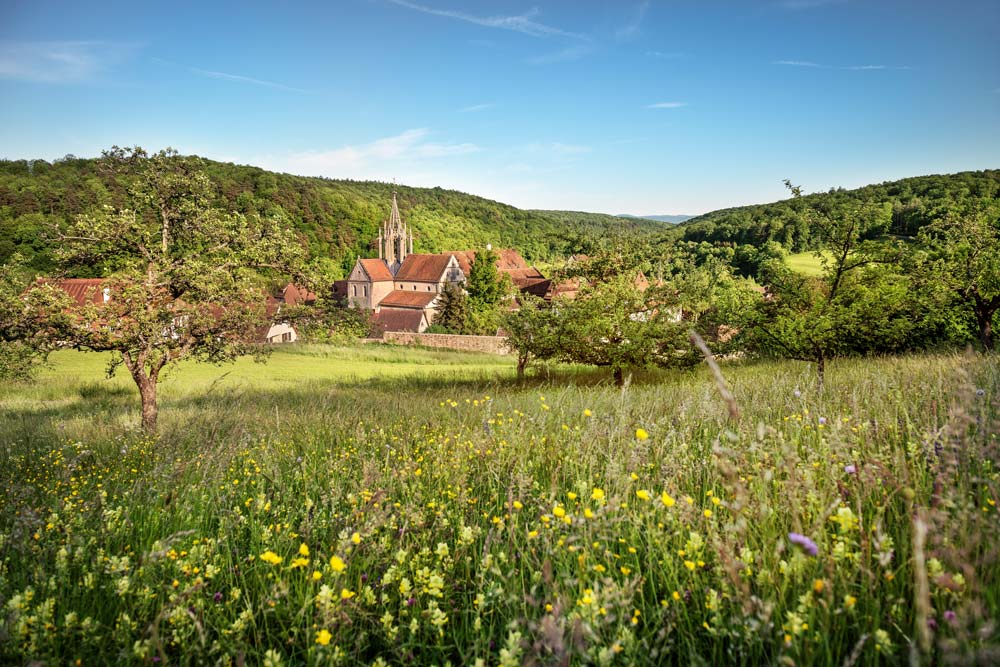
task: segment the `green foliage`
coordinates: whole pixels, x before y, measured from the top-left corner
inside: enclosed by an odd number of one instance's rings
[[[498,305],[505,295],[505,289],[500,277],[496,264],[498,257],[497,253],[491,249],[477,251],[470,268],[470,273],[466,281],[465,287],[471,306],[475,308],[486,306],[490,307]]]
[[[35,309],[32,314],[48,328],[48,340],[66,342],[81,349],[116,352],[114,364],[123,363],[136,383],[142,400],[144,429],[154,430],[157,416],[156,387],[162,368],[185,357],[219,363],[253,351],[251,332],[265,322],[263,293],[255,283],[256,270],[264,269],[296,276],[302,251],[281,219],[256,214],[224,213],[210,205],[213,186],[196,158],[183,158],[168,149],[151,156],[141,149],[115,149],[106,153],[101,167],[115,174],[127,192],[129,207],[117,209],[110,207],[77,216],[61,236],[53,257],[60,267],[102,267],[102,272],[113,272],[104,285],[112,296],[109,302],[90,303],[74,309]],[[30,290],[31,295],[44,295],[51,286],[37,286]]]
[[[385,183],[303,177],[274,173],[251,167],[199,159],[192,162],[212,183],[209,195],[211,207],[250,216],[286,218],[313,259],[324,261],[327,280],[344,278],[358,256],[372,256],[380,222],[386,218],[394,186],[403,216],[414,231],[416,252],[438,252],[484,246],[515,247],[530,261],[558,258],[574,251],[573,244],[620,226],[646,235],[663,229],[659,223],[594,214],[521,210],[508,205],[441,188],[413,188]],[[35,273],[50,273],[54,268],[57,231],[65,229],[75,217],[107,205],[120,209],[132,206],[122,175],[102,168],[100,160],[74,159],[50,164],[43,161],[0,161],[0,263],[19,250]],[[73,269],[76,277],[97,277],[97,267],[80,266]]]
[[[948,211],[939,219],[922,229],[919,238],[922,246],[917,249],[916,272],[931,290],[943,290],[953,295],[959,308],[974,315],[980,344],[984,350],[994,350],[993,326],[1000,308],[1000,201],[975,200],[963,203],[958,209]]]
[[[792,359],[814,362],[822,386],[826,360],[839,356],[893,351],[906,348],[913,331],[912,305],[905,278],[886,270],[873,268],[890,260],[884,247],[869,240],[881,236],[888,221],[888,209],[885,205],[847,204],[826,210],[810,212],[811,228],[823,244],[815,256],[822,269],[822,277],[810,277],[793,271],[781,262],[773,261],[765,269],[771,298],[761,300],[757,308],[749,311],[743,325],[758,350]]]
[[[61,322],[61,317],[55,317],[51,323],[39,316],[40,312],[62,312],[68,305],[69,300],[65,294],[48,286],[40,285],[28,292],[30,269],[25,268],[24,259],[18,254],[14,254],[8,263],[0,264],[0,379],[29,380],[55,343],[49,335]]]
[[[924,176],[865,186],[854,190],[832,189],[828,192],[798,196],[779,202],[719,210],[690,219],[668,232],[669,237],[695,243],[705,242],[711,245],[736,247],[745,245],[759,248],[773,241],[792,253],[822,249],[824,241],[813,226],[816,213],[867,203],[887,205],[889,212],[888,224],[879,232],[910,238],[939,217],[939,211],[971,198],[994,200],[1000,198],[1000,169],[944,175]]]
[[[506,343],[508,348],[517,355],[517,377],[522,379],[528,366],[532,361],[553,359],[559,356],[559,312],[550,308],[543,300],[528,294],[523,294],[517,298],[520,304],[519,309],[507,312],[500,323],[507,338]]]
[[[453,333],[457,334],[466,333],[469,315],[469,300],[461,286],[455,283],[447,282],[438,298],[433,326],[442,330],[430,333]]]
[[[35,386],[0,384],[0,537],[2,664],[229,664],[447,664],[783,664],[990,664],[1000,641],[1000,590],[997,451],[1000,369],[992,357],[954,354],[832,362],[829,380],[843,391],[817,393],[802,384],[808,370],[796,362],[744,362],[722,365],[744,417],[729,420],[707,371],[651,373],[621,392],[576,369],[553,368],[555,382],[515,384],[509,358],[365,344],[347,349],[297,345],[279,349],[266,367],[242,360],[230,367],[183,366],[184,382],[164,383],[161,435],[155,440],[130,430],[123,378],[94,383],[99,356],[60,351]],[[794,531],[816,543],[814,556],[789,541]]]

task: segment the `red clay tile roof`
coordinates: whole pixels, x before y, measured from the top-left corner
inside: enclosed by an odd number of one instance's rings
[[[373,282],[384,281],[392,281],[393,277],[384,261],[380,259],[359,259],[363,269],[366,272]]]
[[[515,281],[515,284],[521,292],[530,294],[540,298],[544,298],[552,286],[552,280],[542,278],[540,279],[526,279],[522,281]]]
[[[284,289],[282,293],[282,298],[285,303],[292,306],[303,304],[310,304],[316,302],[316,297],[315,293],[310,292],[304,288],[289,283]]]
[[[395,277],[396,281],[438,282],[445,271],[453,253],[444,254],[408,254],[404,260]]]
[[[417,308],[422,309],[426,307],[438,296],[436,292],[397,290],[393,290],[380,301],[379,306],[384,306],[406,308]]]
[[[377,328],[383,331],[409,331],[418,332],[422,323],[424,316],[422,310],[389,308],[382,308],[379,312],[374,315],[373,319]]]
[[[496,251],[498,256],[497,263],[497,269],[502,272],[514,274],[512,272],[527,270],[537,274],[537,277],[542,277],[540,273],[534,267],[530,267],[520,254],[514,249],[501,249]],[[468,276],[476,254],[476,250],[465,250],[463,251],[452,251],[448,253],[454,255],[458,261],[463,272]]]
[[[40,282],[48,283],[63,290],[68,294],[76,301],[78,305],[83,306],[89,303],[97,304],[104,303],[103,287],[104,279],[63,279],[59,280],[45,280]]]

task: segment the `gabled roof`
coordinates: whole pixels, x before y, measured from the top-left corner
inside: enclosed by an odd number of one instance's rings
[[[391,307],[412,308],[424,309],[438,296],[436,292],[431,292],[400,290],[393,290],[380,301],[378,305],[381,307],[387,306]]]
[[[447,268],[453,253],[444,254],[408,254],[394,277],[398,281],[431,282],[438,282]]]
[[[423,323],[425,322],[424,310],[394,308],[383,308],[372,317],[377,328],[383,331],[408,331],[419,332]]]
[[[79,306],[83,306],[89,304],[100,304],[105,302],[103,290],[104,279],[65,279],[51,280],[45,279],[38,282],[52,285],[64,291],[76,301]]]
[[[365,272],[373,282],[388,281],[393,281],[393,276],[386,264],[383,260],[379,259],[360,259],[358,260]]]
[[[310,304],[316,302],[316,295],[304,288],[297,286],[290,282],[282,292],[281,300],[285,303],[292,306],[303,304]]]
[[[513,272],[526,270],[531,271],[538,275],[532,277],[542,277],[540,273],[533,267],[529,266],[522,256],[514,249],[509,248],[507,249],[501,249],[496,251],[498,257],[496,265],[498,270],[505,273],[511,273],[513,278]],[[453,251],[447,254],[453,254],[459,262],[460,267],[464,273],[468,276],[471,269],[471,264],[475,261],[476,250],[465,250],[463,251]]]
[[[543,299],[552,287],[552,283],[551,279],[539,278],[537,279],[526,279],[520,282],[516,281],[515,284],[522,293],[527,293]]]

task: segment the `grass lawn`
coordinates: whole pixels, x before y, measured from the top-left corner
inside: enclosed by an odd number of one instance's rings
[[[820,259],[812,252],[803,252],[789,255],[785,258],[785,262],[788,267],[801,274],[812,276],[818,276],[822,275],[823,269]]]
[[[995,357],[950,354],[832,362],[822,392],[806,364],[733,362],[722,367],[742,412],[732,421],[707,371],[644,373],[618,391],[605,373],[555,367],[517,383],[511,358],[404,347],[279,347],[266,365],[183,366],[163,384],[159,436],[140,434],[137,394],[125,377],[101,381],[102,357],[61,351],[34,385],[0,384],[0,605],[0,662],[62,664],[503,665],[532,664],[866,664],[992,660],[1000,643],[1000,520],[1000,368]]]

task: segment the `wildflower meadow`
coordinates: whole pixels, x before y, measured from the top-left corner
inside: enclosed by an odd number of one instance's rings
[[[0,385],[0,661],[16,664],[419,665],[808,664],[995,663],[1000,660],[1000,527],[996,504],[1000,490],[1000,368],[995,357],[957,354],[837,361],[819,391],[808,364],[738,362],[721,366],[736,403],[728,406],[708,369],[635,376],[620,390],[601,375],[566,366],[542,370],[517,383],[511,359],[375,346],[359,348],[304,347],[276,352],[268,365],[202,366],[164,384],[160,435],[141,435],[135,397],[125,378],[99,382],[101,356],[60,352],[36,385]]]

